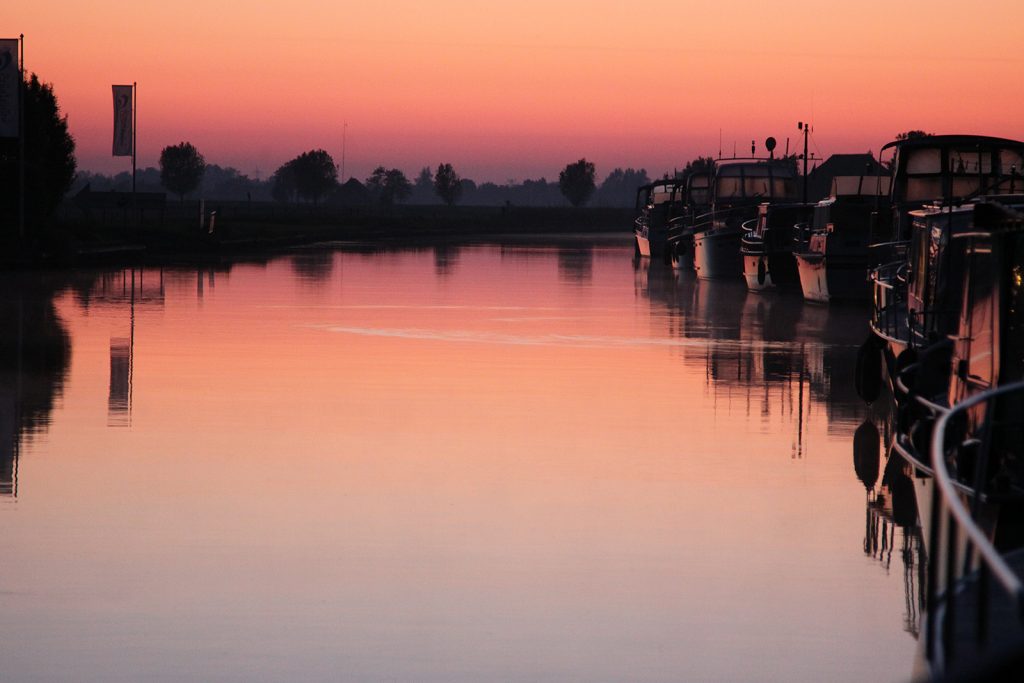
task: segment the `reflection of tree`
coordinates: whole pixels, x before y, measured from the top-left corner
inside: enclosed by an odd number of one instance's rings
[[[294,255],[291,261],[292,268],[301,281],[318,284],[326,282],[332,274],[334,265],[334,254],[330,251],[311,251]]]
[[[592,279],[593,258],[593,250],[589,247],[575,247],[561,246],[558,250],[558,271],[563,280],[581,283],[587,283]]]
[[[17,296],[0,300],[0,327],[5,331],[0,336],[0,494],[16,494],[17,462],[22,436],[35,434],[46,428],[55,400],[61,395],[70,359],[70,339],[56,313],[51,290],[20,279],[16,286],[4,287],[8,291],[17,291]]]
[[[454,268],[459,262],[460,247],[449,245],[438,245],[433,248],[435,276],[442,277],[450,275]]]

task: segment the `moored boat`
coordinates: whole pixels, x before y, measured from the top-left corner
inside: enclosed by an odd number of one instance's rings
[[[871,226],[887,222],[889,186],[889,176],[837,176],[833,180],[830,196],[816,204],[808,235],[794,252],[801,290],[805,299],[812,302],[827,303],[834,301],[870,301],[871,286],[867,276],[869,264],[869,244],[874,241]]]
[[[636,217],[634,223],[635,251],[638,256],[659,259],[667,259],[667,249],[669,222],[682,208],[680,189],[683,181],[675,179],[665,179],[637,188]]]
[[[781,287],[795,287],[800,283],[793,251],[799,225],[807,223],[814,208],[813,204],[793,203],[762,203],[758,208],[758,216],[752,228],[744,233],[741,242],[741,254],[743,261],[743,273],[750,291],[765,291]]]
[[[699,277],[705,279],[740,278],[743,274],[743,263],[740,250],[745,222],[748,230],[753,227],[748,221],[755,220],[759,204],[794,200],[797,195],[796,170],[792,164],[772,159],[737,159],[718,161],[712,185],[710,212],[696,220],[693,230],[694,238],[694,267]]]

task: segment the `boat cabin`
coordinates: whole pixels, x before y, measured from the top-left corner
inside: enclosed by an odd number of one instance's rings
[[[788,163],[775,160],[725,160],[718,162],[713,182],[713,203],[717,206],[746,206],[759,204],[765,201],[797,201],[799,197],[796,168]]]
[[[1008,139],[969,135],[934,135],[890,142],[882,148],[881,154],[892,148],[893,179],[890,199],[895,212],[891,240],[906,240],[909,234],[909,211],[937,201],[947,204],[957,204],[979,196],[1010,195],[1024,191],[1024,142]]]

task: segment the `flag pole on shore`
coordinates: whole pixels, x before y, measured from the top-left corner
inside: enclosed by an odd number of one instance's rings
[[[130,85],[112,85],[113,101],[113,133],[112,156],[130,156],[132,171],[132,191],[133,205],[136,191],[136,125],[137,121],[136,108],[136,100],[137,82]]]
[[[132,183],[133,205],[135,200],[136,184],[136,153],[137,131],[137,82],[133,81],[132,88],[132,179]]]
[[[25,122],[25,94],[26,90],[24,79],[24,33],[19,35],[19,77],[18,100],[19,104],[18,119],[19,154],[19,202],[18,207],[19,239],[24,240],[25,234],[25,134],[24,130]]]

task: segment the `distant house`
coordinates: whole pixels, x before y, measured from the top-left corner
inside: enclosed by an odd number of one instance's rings
[[[889,171],[883,166],[869,153],[863,154],[834,154],[819,166],[808,173],[808,200],[814,203],[830,195],[833,180],[836,176],[889,175]]]
[[[328,204],[335,206],[356,207],[362,207],[369,206],[372,202],[372,198],[370,192],[360,181],[353,177],[338,187],[337,189],[327,200]]]

